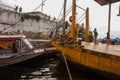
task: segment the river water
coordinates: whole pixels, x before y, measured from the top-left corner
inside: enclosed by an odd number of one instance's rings
[[[47,57],[43,56],[45,57],[38,57],[34,59],[27,61],[17,64],[9,66],[2,68],[0,68],[0,80],[69,80],[69,78],[65,65],[64,60],[56,56],[51,56]],[[92,73],[82,72],[84,71],[78,71],[72,68],[70,68],[70,70],[73,80],[103,80],[105,78],[101,79],[100,79],[101,77],[102,76],[97,77]]]

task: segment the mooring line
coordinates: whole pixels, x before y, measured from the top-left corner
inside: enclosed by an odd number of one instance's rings
[[[72,80],[72,78],[69,67],[65,56],[63,51],[62,49],[62,54],[64,59],[67,70],[69,77],[70,80]]]

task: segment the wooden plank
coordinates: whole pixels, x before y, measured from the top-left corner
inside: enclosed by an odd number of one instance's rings
[[[120,45],[109,45],[100,43],[96,44],[92,43],[82,43],[83,46],[84,44],[84,48],[88,50],[94,51],[107,54],[118,56],[120,57]]]

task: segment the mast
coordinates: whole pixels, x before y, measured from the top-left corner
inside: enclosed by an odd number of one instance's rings
[[[120,16],[120,3],[119,5],[119,14],[118,12],[117,16]]]
[[[72,23],[70,36],[72,38],[74,38],[75,30],[75,26],[76,22],[75,24],[76,11],[76,0],[72,0]]]
[[[43,5],[43,0],[42,0],[41,11],[42,13],[43,11],[43,7],[44,3]]]
[[[86,42],[89,42],[89,8],[87,8],[86,13]]]
[[[62,34],[64,37],[65,33],[65,19],[66,15],[65,17],[66,11],[66,4],[67,0],[64,0],[64,5],[63,18],[63,32]]]
[[[120,14],[120,3],[119,5],[119,16]]]
[[[110,29],[111,17],[111,3],[109,3],[109,7],[108,20],[108,31],[107,36],[108,36],[107,40],[107,44],[110,44]]]
[[[120,14],[120,3],[119,5],[119,16]]]

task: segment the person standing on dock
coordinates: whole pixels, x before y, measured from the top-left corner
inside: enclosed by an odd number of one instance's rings
[[[97,39],[98,33],[96,27],[94,30],[94,43],[97,44]]]
[[[19,10],[20,14],[22,11],[22,7],[20,7]]]

